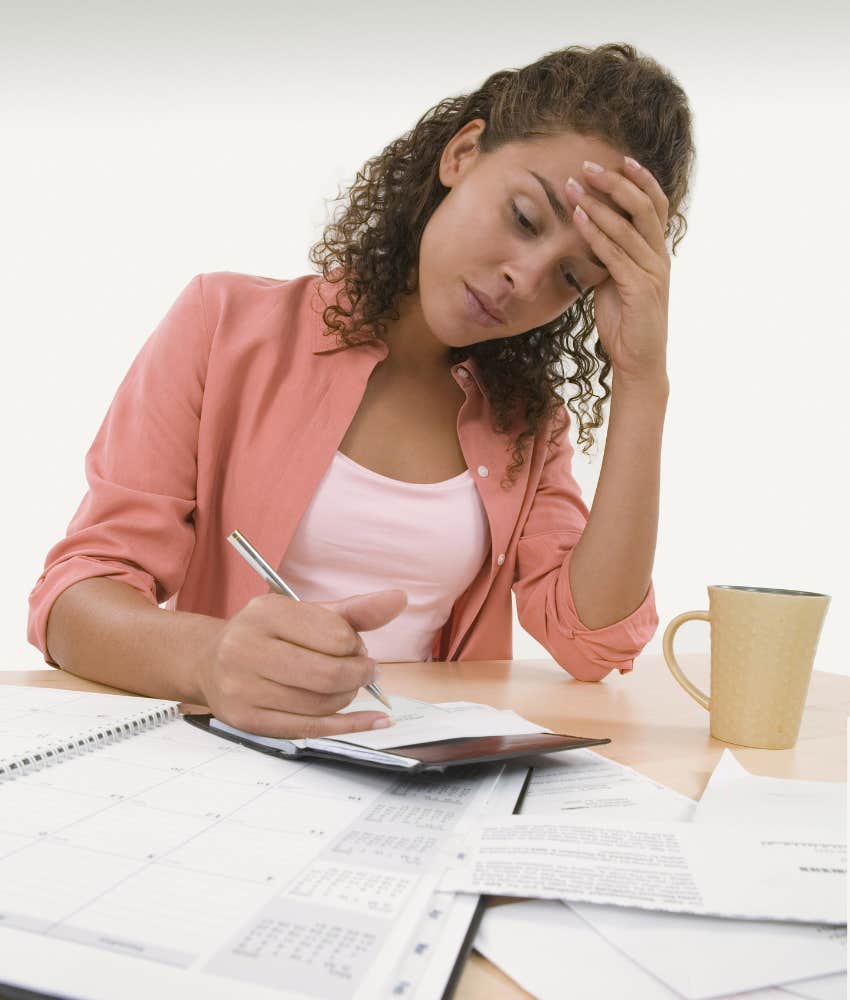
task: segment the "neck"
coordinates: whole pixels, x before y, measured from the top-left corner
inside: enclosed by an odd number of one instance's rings
[[[428,379],[438,379],[445,376],[451,367],[450,348],[436,338],[427,325],[422,312],[418,293],[408,296],[403,296],[399,304],[399,319],[386,321],[386,330],[383,338],[388,345],[389,351],[383,365],[389,372]]]

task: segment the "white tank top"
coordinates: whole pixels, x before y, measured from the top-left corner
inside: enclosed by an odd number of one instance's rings
[[[393,620],[377,629],[360,633],[371,657],[381,661],[430,661],[434,637],[449,617],[455,601],[473,581],[490,549],[490,531],[486,513],[469,469],[440,483],[416,484],[392,479],[363,467],[337,450],[281,561],[278,571],[302,601],[336,600],[353,595],[398,588],[408,593],[408,606]]]

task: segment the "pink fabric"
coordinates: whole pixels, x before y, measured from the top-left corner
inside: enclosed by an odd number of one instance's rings
[[[414,484],[388,478],[362,466],[337,450],[298,526],[278,570],[300,599],[320,602],[397,586],[408,593],[408,607],[383,627],[361,633],[370,656],[383,662],[429,660],[435,637],[450,614],[454,602],[473,580],[489,552],[490,540],[486,513],[469,470],[442,483]]]
[[[336,297],[317,274],[282,280],[228,272],[197,274],[184,288],[139,353],[121,383],[86,456],[87,491],[63,538],[51,548],[29,600],[28,638],[54,666],[46,651],[46,623],[51,606],[63,589],[84,578],[104,576],[135,586],[154,604],[227,618],[268,588],[225,539],[238,527],[274,566],[281,565],[301,520],[361,402],[370,373],[390,350],[384,341],[367,341],[350,348],[323,334],[322,308]],[[546,448],[550,426],[542,426],[511,490],[499,484],[511,462],[510,443],[517,428],[497,435],[473,359],[454,365],[451,373],[467,395],[457,420],[458,438],[489,523],[490,549],[473,580],[458,597],[431,647],[434,660],[512,659],[512,591],[520,624],[575,678],[598,681],[614,668],[627,671],[658,625],[652,584],[639,608],[617,623],[591,631],[578,618],[570,591],[568,571],[571,550],[582,533],[588,513],[570,469],[572,449],[565,430],[555,448]]]

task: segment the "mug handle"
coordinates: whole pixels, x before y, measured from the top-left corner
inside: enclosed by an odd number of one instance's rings
[[[706,710],[710,710],[710,700],[708,696],[687,679],[677,661],[673,649],[673,641],[675,633],[684,622],[691,620],[711,621],[710,612],[706,611],[688,611],[678,615],[671,620],[666,629],[662,641],[664,657],[668,667],[673,676],[686,692]]]

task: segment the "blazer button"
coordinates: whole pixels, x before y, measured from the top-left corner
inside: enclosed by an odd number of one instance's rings
[[[505,557],[504,553],[500,553],[497,559],[497,563],[498,565],[502,565],[504,563]]]
[[[487,467],[483,465],[480,465],[477,470],[479,475],[483,477],[487,477],[489,475],[489,471]]]

